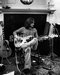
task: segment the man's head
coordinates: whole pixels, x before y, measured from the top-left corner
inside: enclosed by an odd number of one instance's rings
[[[34,27],[34,22],[35,22],[34,18],[30,17],[26,19],[28,20],[25,21],[25,26],[26,28],[33,27]]]

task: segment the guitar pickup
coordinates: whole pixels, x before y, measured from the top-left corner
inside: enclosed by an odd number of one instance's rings
[[[30,39],[26,39],[27,42],[31,41],[33,38],[33,37],[28,38]]]

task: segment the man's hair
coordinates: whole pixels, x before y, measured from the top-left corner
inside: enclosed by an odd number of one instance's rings
[[[29,28],[31,24],[35,22],[34,18],[30,17],[26,19],[28,20],[25,21],[25,27],[28,28]]]

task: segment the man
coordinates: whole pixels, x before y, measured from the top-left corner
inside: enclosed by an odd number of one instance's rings
[[[14,38],[15,38],[15,41],[14,44],[15,44],[15,47],[20,48],[21,47],[23,49],[23,51],[25,51],[25,56],[24,57],[25,57],[25,65],[24,68],[31,68],[31,49],[36,50],[38,45],[38,34],[37,34],[37,31],[36,28],[34,28],[34,23],[35,21],[34,21],[34,18],[30,17],[25,21],[25,24],[24,27],[22,27],[17,30],[13,32]],[[18,42],[16,40],[19,39],[19,38],[21,39],[23,39],[23,43],[21,43],[21,40],[18,40]],[[22,38],[20,38],[21,36]],[[27,40],[25,41],[25,39]],[[19,41],[20,41],[20,44]],[[17,44],[18,43],[18,44]]]

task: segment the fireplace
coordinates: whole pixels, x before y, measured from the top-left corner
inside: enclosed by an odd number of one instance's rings
[[[25,20],[29,17],[33,17],[35,20],[35,26],[34,26],[37,30],[39,36],[43,36],[47,34],[48,36],[47,32],[48,34],[48,31],[49,27],[46,31],[46,27],[48,26],[48,23],[46,21],[47,16],[48,12],[48,11],[45,10],[41,11],[42,10],[37,11],[33,10],[35,11],[31,10],[33,11],[27,11],[29,10],[25,11],[27,10],[23,11],[14,11],[10,10],[12,11],[8,10],[8,12],[6,11],[7,9],[4,11],[3,10],[4,14],[4,35],[6,40],[9,40],[10,36],[14,33],[12,32],[18,29],[23,26],[24,26],[24,24]],[[37,51],[42,55],[48,55],[49,51],[49,40],[48,39],[44,41],[43,39],[42,43],[40,40],[39,43]],[[13,52],[11,53],[14,53],[14,46],[13,42],[8,41],[10,42],[10,46],[11,46]],[[47,25],[47,26],[46,26],[46,25]]]

